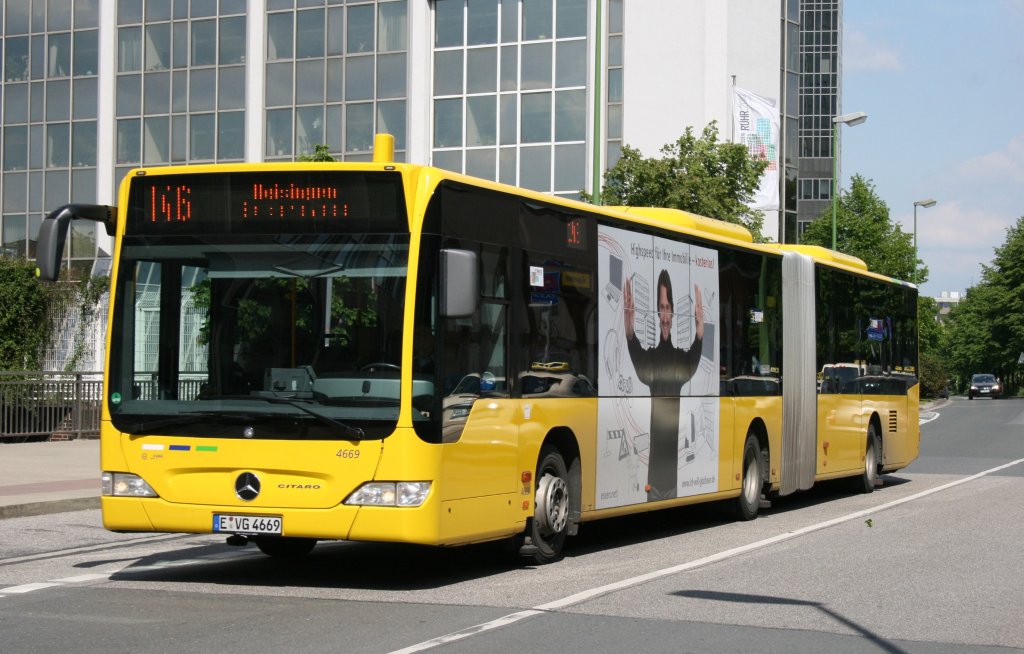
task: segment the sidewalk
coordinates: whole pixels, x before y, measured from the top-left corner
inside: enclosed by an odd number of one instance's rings
[[[78,440],[31,443],[0,443],[0,519],[86,509],[99,508],[100,478],[99,439]]]

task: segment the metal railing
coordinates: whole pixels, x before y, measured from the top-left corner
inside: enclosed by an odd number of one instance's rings
[[[154,400],[160,398],[160,390],[155,373],[147,373],[135,372],[134,391],[133,399],[144,400]],[[201,395],[204,387],[208,384],[208,376],[204,375],[197,379],[179,379],[177,385],[177,398],[184,399],[195,399]]]
[[[78,372],[72,373],[37,371],[12,372],[0,371],[0,442],[15,442],[98,438],[102,401],[102,372]]]

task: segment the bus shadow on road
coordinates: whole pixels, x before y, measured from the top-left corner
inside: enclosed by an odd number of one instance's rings
[[[873,631],[833,610],[823,603],[805,600],[775,596],[725,592],[696,590],[685,590],[672,592],[673,596],[704,601],[715,601],[744,604],[807,607],[814,609],[852,630],[872,643],[882,651],[894,654],[907,654],[906,650],[900,648],[883,638]]]
[[[321,541],[309,556],[294,558],[276,558],[265,556],[252,544],[239,548],[216,542],[189,546],[142,558],[112,576],[111,580],[177,583],[201,583],[243,586],[287,586],[335,589],[406,591],[436,589],[466,581],[477,580],[530,567],[531,563],[518,556],[512,538],[504,541],[447,548],[403,544]],[[730,501],[724,501],[671,508],[591,522],[582,525],[578,536],[567,541],[565,557],[574,558],[700,531],[736,522]],[[854,496],[848,479],[817,483],[811,490],[772,500],[771,508],[762,510],[765,515],[781,514],[839,501]],[[882,486],[875,493],[907,483],[908,479],[884,474]]]
[[[566,556],[578,556],[695,532],[736,522],[732,499],[718,502],[691,505],[596,521],[584,524],[578,537],[569,541],[566,547]],[[861,496],[848,478],[817,482],[811,489],[786,496],[770,498],[770,507],[761,509],[762,516],[778,515]],[[887,490],[909,483],[909,479],[886,473],[874,493],[883,494]]]
[[[859,479],[845,478],[818,482],[810,489],[782,497],[771,498],[771,506],[765,513],[775,514],[788,512],[822,504],[839,501],[845,498],[858,497],[863,494],[855,488],[860,484]],[[880,478],[880,484],[876,485],[874,492],[884,494],[887,489],[893,489],[911,481],[910,479],[892,474],[883,474]]]
[[[396,544],[320,541],[310,555],[294,558],[276,558],[263,555],[251,544],[243,548],[214,544],[190,547],[145,557],[111,576],[111,580],[176,584],[218,584],[240,586],[294,587],[338,589],[411,591],[434,589],[470,580],[476,580],[522,568],[523,562],[515,554],[511,543],[500,542],[449,548]]]

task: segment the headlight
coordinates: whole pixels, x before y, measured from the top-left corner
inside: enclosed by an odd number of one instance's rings
[[[992,386],[992,390],[994,391],[998,391],[1000,390],[1000,386],[997,384]]]
[[[431,482],[421,481],[423,482],[369,482],[364,484],[349,496],[344,503],[348,505],[369,506],[388,506],[411,507],[420,506],[426,499],[430,490]]]
[[[971,390],[978,390],[978,388],[977,386],[972,384],[970,387]]]
[[[397,506],[419,506],[425,501],[430,491],[431,482],[399,482],[396,489],[397,493],[396,502]]]
[[[128,473],[103,472],[101,476],[101,491],[103,496],[142,497],[158,497],[158,495],[150,485],[143,479],[136,475]]]

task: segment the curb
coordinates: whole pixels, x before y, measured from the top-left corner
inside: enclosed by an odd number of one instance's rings
[[[34,516],[100,508],[100,497],[84,497],[50,501],[36,502],[14,505],[0,506],[0,519]]]
[[[931,400],[919,404],[919,409],[922,412],[933,411],[942,408],[952,402],[951,398],[943,398],[939,399]]]

